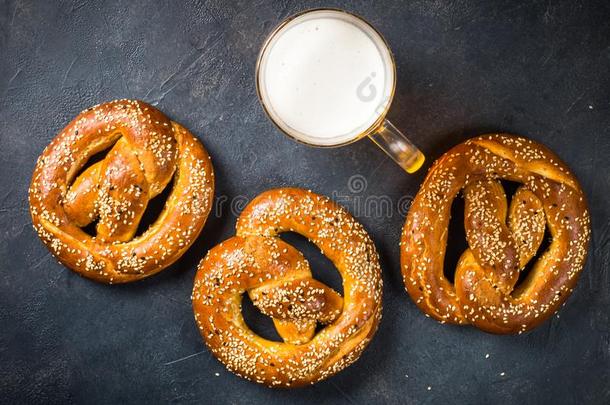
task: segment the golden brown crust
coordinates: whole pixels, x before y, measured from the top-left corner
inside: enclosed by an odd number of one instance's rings
[[[49,249],[63,264],[84,276],[104,283],[121,283],[133,281],[155,274],[170,265],[184,253],[201,232],[211,208],[214,188],[213,170],[209,156],[198,140],[187,130],[148,104],[133,100],[116,100],[87,109],[80,114],[52,141],[39,158],[33,176],[29,192],[30,210],[34,227],[41,239]],[[173,177],[173,189],[159,218],[141,235],[134,238],[141,217],[149,201],[164,190]],[[76,175],[93,155],[111,147],[105,158]],[[80,229],[97,219],[97,233],[94,238]]]
[[[268,191],[255,198],[244,210],[238,219],[237,235],[214,247],[201,262],[196,276],[192,299],[195,317],[201,333],[212,353],[232,371],[245,378],[274,387],[295,387],[314,383],[330,376],[357,360],[377,329],[381,314],[382,283],[377,252],[366,231],[348,212],[325,197],[297,188],[283,188]],[[279,238],[278,234],[287,231],[296,232],[308,238],[335,264],[343,279],[344,297],[313,279],[307,262],[300,252]],[[273,318],[277,329],[284,342],[269,341],[257,335],[246,326],[241,311],[241,295],[247,292],[257,307]],[[328,325],[315,335],[316,322]]]
[[[471,139],[453,148],[438,159],[431,168],[410,209],[403,231],[401,243],[401,264],[404,283],[409,294],[425,313],[443,322],[470,324],[491,333],[520,333],[535,327],[554,313],[570,294],[585,263],[590,235],[590,220],[583,192],[576,179],[562,161],[545,147],[531,140],[507,134],[493,134]],[[452,201],[461,190],[465,196],[465,229],[469,247],[462,255],[457,266],[454,285],[444,277],[443,266]],[[549,248],[537,262],[523,284],[515,289],[519,273],[535,254],[543,238],[545,222],[553,238]],[[522,183],[508,208],[500,179]]]

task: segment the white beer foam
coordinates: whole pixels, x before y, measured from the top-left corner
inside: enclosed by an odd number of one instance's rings
[[[261,56],[258,81],[262,100],[271,116],[281,128],[292,136],[307,143],[328,146],[349,142],[360,135],[376,122],[391,100],[395,80],[392,56],[384,41],[378,33],[359,18],[343,12],[327,10],[321,10],[304,14],[297,17],[282,27],[271,40]]]

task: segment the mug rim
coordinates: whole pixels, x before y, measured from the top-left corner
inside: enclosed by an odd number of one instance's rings
[[[395,94],[396,84],[396,65],[393,53],[385,37],[370,23],[362,17],[352,12],[337,8],[329,7],[320,7],[303,10],[292,15],[283,20],[269,33],[259,51],[255,67],[255,79],[257,96],[264,112],[273,124],[286,136],[299,143],[314,147],[323,148],[333,148],[347,145],[355,142],[375,132],[382,124],[389,110]],[[272,115],[263,99],[260,80],[260,70],[262,58],[272,40],[278,33],[283,28],[295,19],[306,14],[320,11],[328,11],[342,13],[359,20],[373,30],[379,37],[388,52],[393,74],[393,78],[387,103],[384,109],[377,118],[368,128],[357,135],[352,139],[336,144],[322,145],[308,142],[298,138],[288,132],[278,124]]]

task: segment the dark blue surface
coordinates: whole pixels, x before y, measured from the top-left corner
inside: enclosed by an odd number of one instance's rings
[[[337,403],[610,404],[610,212],[610,8],[607,1],[497,1],[269,2],[258,1],[228,2],[0,1],[0,402],[119,403],[131,402],[228,403]],[[588,263],[576,290],[558,315],[525,336],[492,336],[469,327],[441,325],[424,316],[405,293],[400,276],[398,242],[408,198],[415,194],[426,170],[410,177],[366,140],[339,149],[319,150],[300,145],[280,135],[264,114],[254,91],[254,65],[259,47],[273,26],[294,12],[320,5],[346,8],[365,17],[385,35],[395,54],[398,68],[398,89],[389,118],[415,140],[429,158],[424,169],[447,148],[471,136],[489,131],[507,131],[531,137],[549,146],[572,167],[588,196],[593,222],[593,236]],[[210,355],[196,329],[189,300],[196,265],[209,248],[233,234],[236,213],[243,202],[266,189],[286,185],[304,187],[332,197],[349,208],[371,233],[382,256],[385,282],[384,315],[378,334],[359,361],[335,377],[310,388],[292,391],[274,391],[235,377]],[[85,280],[55,262],[32,230],[27,205],[27,189],[35,159],[52,138],[81,110],[97,103],[123,97],[147,100],[198,135],[212,156],[217,176],[217,206],[199,240],[181,261],[159,275],[135,284],[108,287]],[[393,208],[386,212],[367,212],[364,202],[372,196],[390,199]],[[335,271],[312,249],[304,247],[321,279]]]

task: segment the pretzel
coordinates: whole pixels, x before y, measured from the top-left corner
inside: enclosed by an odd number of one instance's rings
[[[214,186],[213,169],[207,152],[191,133],[153,107],[141,101],[118,100],[88,108],[78,115],[49,145],[38,159],[29,191],[30,211],[34,227],[41,239],[60,262],[87,278],[106,283],[123,283],[138,280],[161,271],[179,258],[195,240],[203,228],[212,204]],[[149,201],[164,190],[173,177],[173,188],[158,219],[141,235],[134,237]],[[93,155],[109,149],[104,159],[82,170]],[[81,228],[97,221],[96,236],[91,236]]]
[[[294,387],[315,383],[336,373],[357,360],[376,331],[381,314],[382,283],[377,252],[366,231],[348,212],[325,197],[297,188],[284,188],[266,191],[253,200],[244,210],[238,219],[236,235],[213,248],[200,263],[195,281],[192,298],[196,322],[209,349],[231,371],[242,377],[273,387]],[[343,278],[344,297],[313,278],[307,261],[299,251],[279,238],[278,234],[287,231],[296,232],[308,238],[333,262]],[[241,297],[247,292],[256,307],[272,318],[276,329],[284,342],[271,341],[258,336],[246,325],[241,312]],[[327,325],[316,334],[317,323]]]
[[[442,322],[473,325],[485,331],[498,334],[521,333],[533,328],[551,316],[569,296],[585,263],[590,235],[590,220],[584,195],[576,179],[565,164],[547,148],[531,140],[507,134],[493,134],[471,139],[453,148],[438,159],[430,170],[411,206],[403,231],[401,242],[401,261],[403,280],[410,296],[426,314]],[[443,267],[452,203],[461,190],[464,196],[465,206],[464,223],[468,247],[457,262],[454,285],[444,277]],[[552,236],[550,247],[537,261],[521,285],[516,286],[520,273],[538,251],[547,225]],[[509,206],[500,179],[521,183]]]

